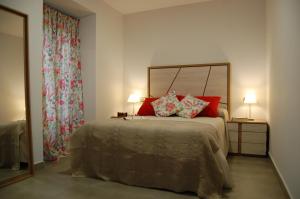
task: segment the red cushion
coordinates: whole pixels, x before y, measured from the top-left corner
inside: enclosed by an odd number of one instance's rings
[[[177,98],[180,102],[185,96],[180,95],[176,95]]]
[[[158,99],[159,98],[145,98],[145,99],[138,112],[137,115],[142,116],[155,116],[155,112],[151,103],[152,102]],[[179,101],[180,101],[185,97],[183,96],[178,95],[176,96]]]
[[[145,99],[138,112],[137,115],[142,116],[155,116],[155,113],[153,108],[151,104],[151,102],[152,102],[158,99],[159,98],[145,98]]]
[[[221,98],[220,96],[194,96],[197,98],[203,100],[207,102],[210,102],[208,106],[197,115],[197,116],[212,117],[218,117],[218,109]]]

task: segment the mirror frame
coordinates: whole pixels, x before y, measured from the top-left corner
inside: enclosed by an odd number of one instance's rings
[[[24,51],[24,82],[25,96],[26,118],[26,131],[28,135],[28,149],[29,159],[28,172],[23,174],[6,179],[2,181],[0,181],[0,188],[20,181],[30,177],[33,176],[34,172],[33,159],[33,153],[32,140],[31,121],[30,100],[30,88],[29,75],[30,77],[29,70],[29,51],[28,46],[29,48],[28,41],[28,15],[13,9],[7,7],[0,4],[0,10],[3,10],[19,16],[23,18],[23,29]]]

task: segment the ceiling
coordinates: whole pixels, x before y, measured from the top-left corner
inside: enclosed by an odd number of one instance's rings
[[[176,6],[189,4],[201,2],[212,1],[210,0],[103,0],[109,5],[123,14],[128,14],[145,11],[163,8]]]
[[[71,0],[44,0],[44,3],[66,14],[70,15],[74,17],[80,18],[92,14],[92,12],[86,8],[76,2],[77,1]]]
[[[13,36],[19,37],[23,37],[23,18],[20,16],[9,12],[4,10],[0,9],[0,33],[7,34]]]

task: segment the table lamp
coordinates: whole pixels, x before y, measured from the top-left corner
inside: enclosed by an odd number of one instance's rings
[[[253,92],[248,92],[243,99],[244,104],[248,104],[248,120],[253,120],[251,114],[251,105],[256,103],[256,94]]]
[[[127,101],[128,101],[128,102],[133,104],[133,110],[132,115],[135,115],[135,112],[134,107],[135,103],[140,102],[140,96],[138,94],[134,93],[130,94]]]

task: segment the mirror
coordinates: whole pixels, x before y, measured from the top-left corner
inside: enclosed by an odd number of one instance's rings
[[[27,40],[27,15],[21,13],[17,11],[4,7],[0,5],[0,187],[4,186],[28,177],[33,174],[32,161],[31,135],[30,120],[28,67],[28,53],[27,49],[28,45]]]

